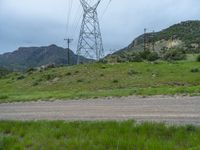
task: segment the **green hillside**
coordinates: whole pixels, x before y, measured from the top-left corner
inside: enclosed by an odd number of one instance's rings
[[[155,53],[159,56],[158,58],[166,60],[165,55],[169,52],[173,51],[177,51],[179,54],[177,55],[188,54],[199,54],[200,52],[200,21],[186,21],[173,25],[170,27],[159,32],[152,32],[144,34],[143,34],[135,39],[133,41],[131,44],[123,49],[116,52],[111,55],[108,55],[105,59],[105,60],[110,62],[131,61],[131,57],[137,57],[132,61],[138,61],[138,55],[134,53],[140,52],[144,50],[144,40],[145,42],[145,49]],[[182,59],[184,58],[183,56]]]
[[[175,41],[175,39],[183,41],[184,43],[185,48],[194,48],[190,45],[193,44],[199,44],[200,42],[200,21],[186,21],[170,26],[170,27],[159,32],[155,32],[153,36],[153,33],[147,33],[147,41],[150,42],[157,42],[162,40],[166,40],[166,41],[174,39]],[[136,45],[139,44],[143,44],[143,41],[144,35],[141,36],[137,38],[136,39],[137,42]],[[133,45],[132,46],[133,48]]]
[[[99,63],[80,65],[76,66],[55,68],[37,71],[31,70],[26,73],[13,73],[8,75],[2,79],[0,79],[0,102],[17,101],[23,101],[43,99],[43,100],[50,99],[92,98],[98,97],[113,96],[143,95],[163,95],[186,94],[200,94],[200,63],[192,61],[180,61],[175,63],[161,62],[152,63],[150,62],[130,63],[112,64],[103,64]]]

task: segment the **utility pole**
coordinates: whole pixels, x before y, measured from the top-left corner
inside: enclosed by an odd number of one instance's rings
[[[155,38],[154,40],[155,36],[155,31],[153,29],[152,38],[152,48],[154,52],[155,50]]]
[[[67,47],[68,45],[67,50],[67,55],[68,59],[67,60],[67,64],[70,65],[70,43],[74,40],[72,39],[68,38],[63,40],[67,41]]]
[[[144,30],[144,42],[143,40],[144,44],[144,51],[146,51],[146,33],[147,29],[145,27]]]

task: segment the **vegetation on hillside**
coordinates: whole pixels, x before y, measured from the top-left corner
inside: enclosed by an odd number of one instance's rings
[[[157,33],[155,37],[155,41],[157,41],[161,39],[170,40],[172,38],[179,39],[183,41],[184,41],[185,45],[188,49],[188,50],[191,49],[195,50],[192,52],[200,52],[200,47],[196,48],[191,45],[194,44],[199,44],[200,42],[200,21],[187,21],[174,25],[170,27],[169,28]]]
[[[155,58],[159,59],[170,60],[176,60],[185,59],[186,54],[199,54],[200,52],[200,21],[186,21],[172,26],[159,32],[153,33],[147,33],[142,35],[137,38],[127,47],[107,56],[104,61],[113,62],[135,62],[143,60],[141,59],[147,60],[151,60],[149,61],[155,60]],[[151,52],[150,54],[150,58],[148,58],[144,59],[144,58],[140,56],[140,54],[143,50],[143,53],[147,51]],[[176,55],[173,59],[168,57],[172,55],[170,54]],[[146,51],[144,51],[144,40],[145,42],[145,47]],[[166,53],[167,57],[164,57]]]
[[[81,65],[68,67],[52,68],[45,70],[30,70],[25,73],[13,73],[8,75],[0,80],[0,102],[23,101],[43,99],[67,99],[86,98],[90,98],[112,96],[144,95],[158,95],[191,94],[200,94],[200,66],[199,62],[191,61],[180,61],[171,63],[165,62],[139,62],[131,63],[109,64],[98,63]]]
[[[135,51],[123,52],[106,57],[106,58],[102,60],[107,63],[113,63],[130,62],[135,62],[150,61],[150,62],[159,60],[170,61],[185,60],[187,57],[186,52],[181,49],[177,49],[171,48],[173,49],[165,50],[164,50],[158,53],[159,52],[149,50],[141,51]]]
[[[149,150],[170,150],[174,149],[183,150],[198,150],[200,147],[199,140],[200,142],[200,128],[191,125],[183,126],[167,126],[163,124],[149,123],[138,124],[133,121],[116,122],[112,121],[106,122],[72,122],[56,121],[52,122],[46,121],[28,122],[2,121],[0,121],[0,150],[27,149],[41,149],[45,150],[56,149],[66,149],[73,150],[77,149],[92,150],[107,150],[105,149],[114,150],[128,150],[132,149]]]
[[[10,73],[10,71],[4,68],[0,68],[0,78],[1,78],[5,76]]]

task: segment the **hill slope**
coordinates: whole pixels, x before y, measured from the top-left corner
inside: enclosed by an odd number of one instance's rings
[[[96,63],[73,66],[54,68],[50,68],[46,70],[35,71],[31,71],[24,73],[13,73],[1,79],[0,80],[0,102],[13,101],[22,101],[43,99],[47,100],[49,99],[90,98],[94,97],[115,96],[142,95],[188,94],[200,94],[200,62],[182,61],[173,64],[165,62],[155,63],[149,63],[145,62],[137,63],[103,64]]]
[[[133,40],[133,42],[128,46],[116,52],[111,55],[108,55],[107,58],[116,57],[123,54],[129,54],[136,51],[140,51],[144,50],[144,39],[146,42],[146,49],[153,50],[157,52],[165,51],[174,48],[182,49],[183,50],[187,53],[200,53],[200,21],[186,21],[174,25],[170,27],[159,32],[154,32],[144,34],[140,36]]]
[[[15,51],[10,53],[6,53],[2,55],[0,55],[0,67],[3,67],[11,70],[15,70],[19,71],[20,70],[24,70],[31,67],[38,67],[43,65],[52,64],[58,65],[67,64],[67,57],[68,59],[67,49],[62,48],[55,45],[49,45],[51,46],[43,47],[22,47]],[[76,64],[77,60],[77,55],[75,55],[70,49],[70,64]],[[89,61],[89,60],[83,57],[80,58],[82,62],[86,62]]]

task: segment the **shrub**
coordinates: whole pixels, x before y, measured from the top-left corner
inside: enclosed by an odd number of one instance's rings
[[[6,95],[1,95],[0,98],[2,100],[3,100],[10,98]]]
[[[22,80],[26,78],[24,77],[26,76],[22,75],[18,77],[17,76],[17,80]]]
[[[165,60],[169,60],[167,61],[174,60],[182,60],[186,59],[186,53],[185,55],[184,51],[177,49],[172,49],[168,50],[164,53],[163,58]]]
[[[49,64],[45,66],[44,67],[45,70],[48,69],[56,68],[56,65],[54,64]]]
[[[159,59],[159,54],[156,52],[152,52],[149,50],[145,50],[147,51],[144,51],[137,53],[134,54],[135,58],[136,61],[141,62],[143,60],[154,61],[158,59]]]
[[[190,70],[192,71],[190,72],[195,73],[200,72],[200,70],[198,68],[194,68]]]
[[[106,66],[101,66],[101,69],[106,69]]]
[[[82,79],[78,79],[77,82],[80,83],[85,81]]]
[[[36,69],[34,68],[29,68],[29,70],[28,68],[26,72],[28,73],[36,71]]]
[[[195,126],[191,125],[187,125],[186,128],[187,132],[196,132],[196,130],[197,130]]]
[[[69,76],[72,75],[72,74],[73,73],[69,72],[65,74],[67,75],[65,76]]]
[[[40,82],[36,81],[32,84],[32,86],[36,86],[40,84],[38,83]]]
[[[199,63],[200,61],[200,55],[198,55],[197,60]]]
[[[99,63],[106,64],[108,63],[108,60],[106,59],[101,59],[100,58]]]
[[[0,78],[5,76],[10,73],[10,71],[4,68],[0,68]]]
[[[53,74],[45,74],[47,75],[43,75],[42,78],[45,80],[50,81],[48,80],[53,80],[56,76]]]
[[[136,52],[133,53],[128,56],[128,61],[131,62],[142,62],[142,58],[140,54]]]
[[[147,60],[150,61],[155,61],[159,59],[159,56],[157,52],[153,52],[149,53],[149,55],[147,56]]]
[[[117,64],[118,63],[122,63],[127,61],[127,59],[121,56],[117,56],[116,59]]]
[[[78,74],[79,73],[78,69],[76,72],[75,70],[75,74]]]
[[[100,73],[100,77],[104,77],[104,76],[103,72],[101,75]]]
[[[151,54],[151,51],[150,50],[146,50],[141,52],[140,51],[140,55],[142,59],[147,60],[149,55]]]
[[[114,82],[112,83],[118,83],[120,82],[116,79],[112,81]]]

